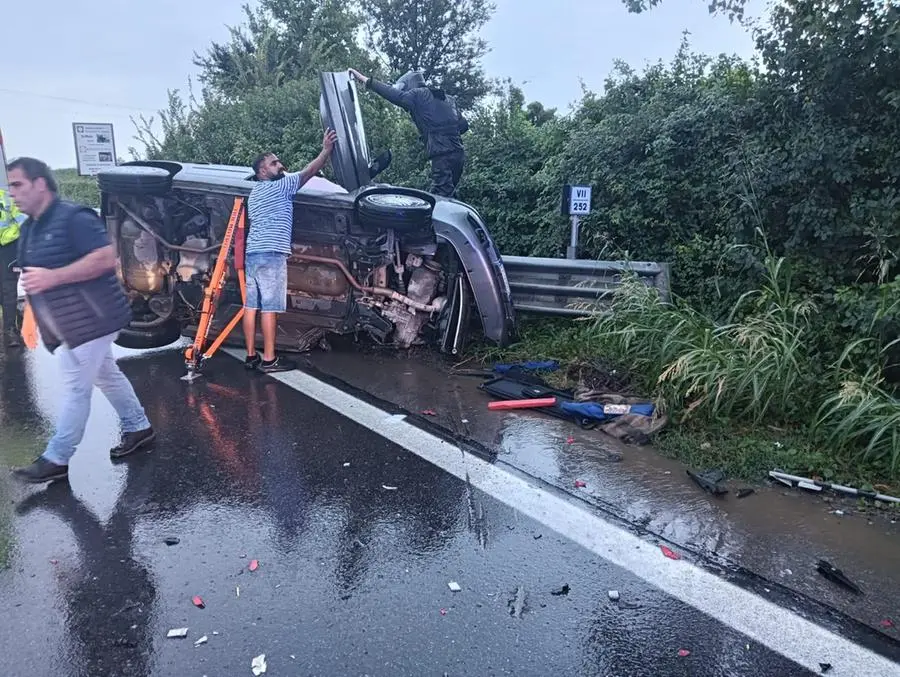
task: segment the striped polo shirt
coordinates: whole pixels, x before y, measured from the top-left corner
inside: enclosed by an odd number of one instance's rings
[[[298,191],[301,184],[301,172],[286,174],[280,179],[256,182],[251,191],[248,202],[249,231],[247,237],[245,250],[246,254],[263,253],[281,253],[287,255],[291,254],[293,215],[293,197]]]

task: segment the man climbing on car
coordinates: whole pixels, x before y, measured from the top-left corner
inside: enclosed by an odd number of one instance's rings
[[[245,250],[246,292],[247,296],[243,318],[243,327],[247,351],[245,367],[269,373],[293,370],[297,364],[275,354],[277,315],[286,311],[287,287],[287,259],[291,253],[293,225],[293,198],[300,188],[321,170],[330,157],[336,138],[336,133],[330,129],[324,133],[321,153],[300,172],[286,174],[284,165],[274,152],[266,152],[258,156],[252,165],[256,180],[248,200],[249,227]],[[256,351],[256,315],[260,312],[263,338],[263,353],[261,358]]]
[[[426,150],[432,166],[432,192],[437,195],[454,197],[461,178],[465,162],[465,152],[461,137],[469,128],[468,123],[458,110],[455,99],[445,93],[443,89],[427,86],[423,74],[418,71],[410,71],[392,86],[365,76],[355,69],[349,69],[352,77],[390,102],[408,111],[425,142]]]

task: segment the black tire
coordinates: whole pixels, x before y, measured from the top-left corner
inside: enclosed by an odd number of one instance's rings
[[[181,338],[181,328],[177,322],[168,322],[156,327],[147,329],[143,328],[138,329],[127,327],[121,331],[114,342],[121,347],[131,349],[150,349],[164,347],[177,341]]]
[[[368,189],[356,198],[356,205],[358,220],[361,226],[373,229],[392,229],[398,232],[412,232],[430,229],[435,201],[430,194],[415,190],[391,187]]]
[[[100,191],[116,195],[164,196],[172,190],[172,175],[166,170],[158,167],[138,166],[118,166],[99,172],[97,176],[98,184]]]

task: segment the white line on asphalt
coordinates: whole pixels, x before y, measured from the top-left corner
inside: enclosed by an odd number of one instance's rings
[[[629,571],[646,582],[815,673],[820,672],[820,663],[831,663],[833,677],[856,677],[860,675],[900,676],[900,665],[684,560],[669,560],[662,555],[658,547],[607,521],[574,502],[551,493],[524,478],[489,463],[417,427],[303,372],[296,371],[271,375],[280,382],[328,407],[426,460],[569,539],[610,562]],[[234,358],[243,359],[243,352],[227,349]]]

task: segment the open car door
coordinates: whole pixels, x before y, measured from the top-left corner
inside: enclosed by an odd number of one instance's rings
[[[320,74],[320,116],[325,127],[334,129],[337,135],[337,142],[332,154],[332,164],[337,182],[351,193],[372,182],[369,155],[357,90],[354,81],[347,71],[342,72],[324,72]]]

